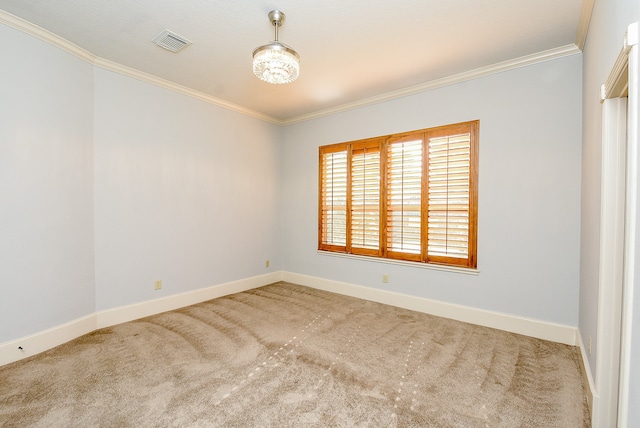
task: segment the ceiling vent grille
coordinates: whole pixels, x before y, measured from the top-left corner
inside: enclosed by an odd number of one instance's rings
[[[155,44],[163,48],[173,52],[177,52],[181,50],[192,43],[191,41],[168,30],[164,30],[159,34],[152,40]]]

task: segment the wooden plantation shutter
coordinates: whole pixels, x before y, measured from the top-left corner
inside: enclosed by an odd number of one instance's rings
[[[347,231],[347,154],[346,145],[339,145],[320,149],[320,208],[319,216],[320,220],[319,243],[319,249],[338,251],[346,251]]]
[[[323,250],[471,268],[477,268],[477,214],[478,121],[474,121],[424,130],[320,147],[318,249]]]
[[[439,129],[428,132],[425,151],[428,153],[427,168],[428,173],[427,182],[428,201],[427,206],[427,261],[471,267],[475,267],[475,255],[476,191],[475,165],[472,161],[475,157],[475,128],[472,123],[460,126]]]
[[[421,234],[422,178],[422,157],[423,133],[405,136],[397,139],[390,139],[387,145],[386,167],[387,171],[386,196],[386,219],[387,225],[386,248],[388,257],[420,261],[422,244]]]
[[[381,168],[380,159],[380,140],[372,140],[351,144],[350,218],[348,222],[351,230],[350,241],[347,245],[353,254],[380,255],[380,173]]]

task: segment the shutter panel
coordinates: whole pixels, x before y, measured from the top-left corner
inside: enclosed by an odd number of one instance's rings
[[[478,146],[479,120],[392,135],[320,147],[319,184],[318,249],[322,250],[470,268],[477,268],[478,198]]]
[[[340,246],[343,251],[346,247],[347,225],[347,149],[337,151],[321,151],[320,156],[321,165],[320,172],[320,207],[320,249],[335,249]]]
[[[351,160],[351,253],[378,255],[380,246],[380,151],[379,142],[363,144],[353,144]],[[362,251],[360,249],[374,251]]]
[[[419,260],[421,252],[421,223],[422,181],[422,149],[423,141],[422,134],[406,137],[401,140],[389,142],[387,147],[387,190],[386,207],[387,235],[386,248],[390,257],[414,260]]]
[[[454,135],[430,136],[428,145],[428,258],[436,261],[440,257],[468,260],[469,255],[471,178],[471,133],[463,133]]]

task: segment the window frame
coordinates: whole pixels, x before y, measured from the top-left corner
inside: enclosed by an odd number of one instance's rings
[[[475,120],[413,131],[328,145],[319,147],[318,227],[318,250],[322,251],[417,263],[472,269],[477,269],[478,196],[478,172],[479,120]],[[469,134],[468,154],[468,203],[463,211],[463,218],[468,211],[468,232],[466,236],[467,251],[466,258],[443,255],[429,254],[429,143],[431,138],[439,138]],[[417,137],[422,139],[421,170],[420,230],[420,254],[415,253],[392,251],[388,248],[389,224],[387,204],[390,178],[387,174],[389,166],[388,151],[391,144],[413,139]],[[352,187],[353,153],[364,148],[375,148],[380,152],[379,179],[379,189],[378,234],[379,244],[377,249],[354,247],[352,241],[352,222],[353,202]],[[344,245],[337,245],[323,242],[324,209],[323,178],[323,156],[327,154],[346,152],[346,198],[345,233],[346,237]],[[451,169],[447,168],[447,178],[450,174]],[[445,230],[449,230],[448,221]],[[446,210],[447,213],[455,210]]]

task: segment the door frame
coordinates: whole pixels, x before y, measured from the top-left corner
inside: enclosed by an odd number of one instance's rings
[[[640,187],[638,172],[638,141],[639,93],[638,22],[628,26],[623,47],[606,83],[602,85],[603,117],[601,212],[600,273],[599,282],[595,390],[592,420],[594,427],[626,427],[629,402],[629,382],[631,353],[631,325],[633,313],[633,296],[635,280],[636,240],[639,207],[637,194]]]

